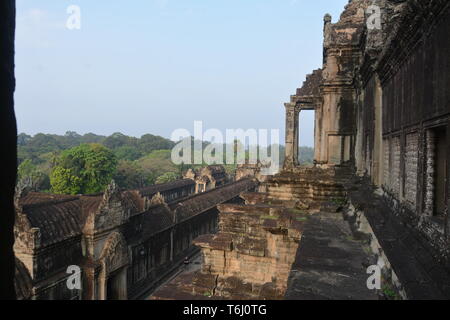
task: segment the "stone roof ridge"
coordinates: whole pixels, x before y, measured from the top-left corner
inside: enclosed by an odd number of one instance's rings
[[[217,164],[215,165],[209,165],[205,168],[203,169],[207,169],[215,172],[221,172],[225,171],[225,168],[221,165],[217,165]]]
[[[301,88],[297,89],[297,96],[314,96],[319,94],[319,87],[321,84],[323,79],[322,74],[323,70],[324,69],[321,68],[313,70],[313,72],[307,75],[305,80]]]
[[[150,201],[150,204],[153,205],[162,205],[166,204],[166,203],[163,196],[162,196],[160,192],[159,192],[153,196]]]
[[[31,190],[31,178],[27,178],[19,181],[16,186],[15,191],[14,200],[14,204],[17,211],[22,211],[23,208],[20,202],[24,197],[28,195],[28,194]]]
[[[120,189],[114,180],[111,180],[110,184],[106,187],[105,191],[103,194],[103,198],[101,203],[100,204],[99,209],[103,207],[108,204],[111,200],[119,198],[121,198],[121,193]]]
[[[34,209],[51,206],[65,203],[79,200],[79,196],[72,196],[74,197],[61,198],[51,199],[44,201],[36,203],[25,204],[20,206],[23,209]]]
[[[185,219],[193,213],[197,214],[205,211],[218,204],[219,203],[237,196],[248,188],[253,184],[256,185],[258,181],[255,179],[245,178],[236,182],[217,187],[209,191],[197,194],[194,196],[176,204],[177,205],[170,207],[177,216],[177,220],[181,221]],[[198,202],[194,201],[199,197],[202,201]]]
[[[378,1],[370,0],[349,0],[349,3],[345,7],[343,12],[341,13],[339,21],[335,23],[337,24],[358,23],[363,23],[365,20],[365,12],[368,7],[372,5],[376,5]]]
[[[350,22],[360,22],[364,21],[365,9],[372,5],[376,5],[378,0],[350,0],[345,6],[339,17],[339,20],[334,23],[332,21],[332,16],[327,12],[324,16],[324,25],[330,24],[334,26],[342,24],[346,24]]]
[[[198,193],[184,199],[184,201],[180,201],[180,202],[176,204],[177,206],[183,203],[183,202],[191,200],[197,197],[203,196],[203,195],[211,193],[215,193],[222,189],[228,188],[234,185],[243,184],[244,184],[244,182],[252,181],[256,181],[256,179],[252,179],[252,178],[247,177],[238,181],[230,183],[225,184],[206,191],[201,193]]]
[[[195,184],[195,181],[191,179],[178,179],[178,180],[171,182],[161,184],[157,184],[153,185],[143,188],[141,188],[137,190],[141,196],[143,196],[155,194],[159,192],[163,192],[169,190],[173,188],[182,187],[191,184]]]
[[[366,19],[366,9],[371,5],[375,4],[373,0],[351,0],[346,6],[338,21],[335,23],[331,23],[331,16],[327,14],[324,19],[324,49],[337,48],[341,46],[346,46],[350,45],[357,46],[360,42],[361,35],[366,27],[365,23]]]

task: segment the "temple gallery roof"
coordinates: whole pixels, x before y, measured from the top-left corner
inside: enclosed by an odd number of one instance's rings
[[[238,196],[243,192],[247,191],[255,187],[257,183],[251,179],[242,179],[241,181],[215,188],[207,192],[195,195],[190,198],[180,202],[171,206],[176,215],[179,222],[206,211],[221,203],[228,201]]]
[[[206,192],[194,195],[177,203],[168,204],[160,204],[152,206],[146,211],[132,217],[132,223],[127,228],[127,241],[132,242],[141,237],[150,237],[172,226],[177,223],[196,216],[204,212],[213,208],[219,204],[226,202],[255,187],[257,182],[250,179],[244,179],[234,183],[228,184],[211,190]]]
[[[210,176],[216,180],[221,180],[226,178],[226,172],[225,168],[221,165],[211,165],[205,168],[204,168],[200,171],[200,175]]]
[[[19,202],[18,212],[21,216],[18,220],[19,228],[30,231],[34,228],[39,229],[39,239],[41,248],[81,235],[88,217],[99,212],[106,201],[105,194],[78,196],[54,195],[43,193],[31,192],[23,195]],[[170,226],[176,221],[180,221],[196,215],[237,196],[242,192],[251,188],[256,183],[249,179],[245,179],[238,182],[219,187],[204,193],[192,196],[176,204],[169,206],[165,204],[155,205],[144,212],[143,201],[144,196],[151,196],[156,193],[187,186],[194,185],[194,181],[190,179],[185,179],[166,184],[152,186],[141,190],[131,191],[118,191],[115,199],[121,202],[122,209],[131,215],[142,212],[142,214],[137,214],[138,219],[143,218],[143,230],[147,234],[153,234]]]
[[[80,220],[82,209],[81,203],[78,197],[54,195],[50,195],[39,193],[30,193],[20,200],[21,208],[21,213],[26,216],[30,224],[30,228],[38,228],[40,231],[40,242],[41,246],[48,246],[58,242],[63,241],[81,234]]]
[[[222,165],[212,165],[196,170],[190,169],[184,174],[185,178],[194,179],[197,183],[218,182],[223,182],[227,180],[227,173],[225,169]]]
[[[173,214],[167,206],[163,205],[155,205],[144,212],[134,216],[130,218],[130,223],[127,224],[125,228],[125,235],[127,243],[131,244],[134,243],[141,243],[143,239],[151,237],[171,227],[174,223],[173,218]]]
[[[185,186],[195,185],[194,181],[190,179],[181,179],[183,180],[178,180],[176,181],[163,184],[158,184],[154,185],[141,189],[138,190],[141,196],[145,196],[150,197],[158,193],[178,188],[187,187]]]
[[[221,165],[210,165],[203,169],[204,171],[208,171],[215,175],[216,174],[224,174],[225,172],[225,168]]]
[[[301,88],[297,90],[297,96],[318,96],[320,93],[320,88],[319,88],[322,83],[322,69],[316,69],[318,70],[314,70],[312,74],[308,75],[307,74],[306,80]]]

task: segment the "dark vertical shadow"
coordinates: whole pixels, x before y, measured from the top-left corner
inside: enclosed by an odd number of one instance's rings
[[[2,0],[0,3],[0,135],[2,150],[2,154],[0,157],[0,217],[0,300],[15,299],[14,279],[15,265],[13,249],[14,237],[13,231],[15,214],[13,201],[16,177],[17,159],[17,134],[16,121],[14,111],[14,92],[15,88],[14,65],[15,10],[15,0]]]

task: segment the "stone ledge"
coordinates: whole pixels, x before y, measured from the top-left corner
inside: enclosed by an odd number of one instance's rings
[[[380,263],[385,265],[385,273],[390,274],[394,284],[405,299],[418,300],[444,300],[450,298],[450,273],[432,257],[432,251],[417,232],[408,228],[392,210],[383,197],[374,193],[374,189],[366,182],[359,181],[346,186],[349,197],[349,206],[347,214],[354,224],[356,230],[369,235],[372,250],[378,255]]]
[[[348,224],[341,215],[334,212],[322,212],[312,215],[307,221],[300,245],[297,251],[295,260],[291,268],[285,299],[292,300],[377,300],[378,297],[375,292],[368,289],[366,285],[367,277],[365,265],[372,265],[371,258],[364,249],[364,243],[355,239]]]

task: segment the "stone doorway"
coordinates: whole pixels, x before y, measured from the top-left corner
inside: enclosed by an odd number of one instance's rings
[[[299,164],[302,166],[312,166],[314,163],[314,154],[315,132],[315,118],[316,114],[315,110],[301,110],[299,117],[299,132],[298,145],[299,155],[298,153]]]
[[[103,249],[101,257],[102,265],[102,269],[100,275],[100,289],[99,300],[127,300],[127,270],[129,262],[128,257],[128,249],[122,234],[118,232],[113,232],[108,238]]]

